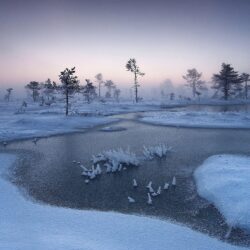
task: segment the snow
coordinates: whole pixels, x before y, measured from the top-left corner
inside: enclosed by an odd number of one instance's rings
[[[195,172],[194,176],[196,181],[199,195],[214,204],[225,218],[229,226],[250,230],[250,189],[250,156],[232,155],[226,155],[217,155],[209,157]]]
[[[0,188],[1,192],[0,201],[0,249],[17,250],[45,250],[52,250],[57,249],[70,250],[74,249],[85,250],[165,250],[165,249],[174,250],[184,249],[189,250],[201,249],[206,250],[231,250],[244,249],[239,247],[230,245],[184,227],[180,225],[176,225],[172,223],[151,218],[120,214],[111,212],[83,211],[49,206],[35,203],[23,197],[17,189],[8,181],[0,177]],[[5,174],[7,169],[14,163],[16,157],[9,154],[0,154],[0,173]]]
[[[250,113],[240,112],[208,112],[202,111],[204,112],[192,111],[193,112],[185,111],[165,111],[163,112],[149,112],[145,114],[141,119],[141,121],[148,123],[160,125],[172,126],[181,127],[187,127],[208,128],[235,128],[250,129]]]
[[[77,99],[71,100],[72,103],[70,116],[66,117],[64,114],[64,103],[60,101],[49,106],[41,106],[37,103],[28,102],[28,105],[23,112],[18,112],[23,101],[4,102],[0,101],[0,142],[11,140],[37,137],[41,137],[65,133],[82,131],[84,129],[99,125],[107,124],[118,120],[106,116],[108,115],[147,110],[155,110],[160,109],[160,104],[150,103],[143,103],[136,105],[131,102],[115,103],[104,103],[94,102],[90,104],[87,104],[81,101]]]
[[[115,126],[108,126],[106,127],[105,127],[101,129],[100,130],[100,131],[107,132],[118,132],[126,130],[126,128],[125,127]]]

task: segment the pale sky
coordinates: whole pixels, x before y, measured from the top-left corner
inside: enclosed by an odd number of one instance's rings
[[[111,79],[119,85],[130,85],[132,81],[132,74],[126,71],[125,66],[127,60],[132,57],[136,58],[141,69],[146,74],[141,81],[146,86],[152,86],[161,82],[168,78],[177,84],[183,82],[182,76],[188,68],[196,67],[198,71],[203,72],[204,80],[210,80],[212,74],[219,71],[222,62],[231,63],[239,72],[250,72],[250,0],[209,0],[205,1],[199,0],[137,0],[93,0],[87,1],[73,0],[69,1],[63,0],[37,1],[25,0],[0,0],[0,30],[1,34],[0,45],[0,67],[1,71],[0,86],[8,86],[23,85],[32,80],[43,81],[49,77],[58,82],[58,74],[66,67],[76,67],[77,74],[82,82],[86,78],[94,79],[95,74],[101,72],[105,79]]]

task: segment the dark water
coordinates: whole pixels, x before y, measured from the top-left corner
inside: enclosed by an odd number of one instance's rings
[[[41,139],[36,145],[30,140],[15,142],[9,144],[5,151],[15,151],[22,155],[14,168],[13,182],[26,190],[28,194],[40,201],[54,205],[82,209],[112,210],[116,211],[162,217],[183,223],[195,229],[222,239],[227,230],[227,225],[215,207],[197,195],[193,175],[194,170],[208,157],[215,154],[243,154],[250,155],[250,130],[224,129],[200,129],[174,128],[144,124],[138,122],[134,119],[136,114],[115,116],[123,119],[115,125],[127,130],[112,132],[100,131],[101,127],[93,129],[88,132],[72,134]],[[151,145],[159,143],[165,143],[173,147],[173,151],[166,159],[144,162],[140,166],[115,174],[103,174],[97,179],[86,185],[81,174],[81,169],[72,163],[73,160],[80,161],[89,166],[91,155],[95,154],[107,149],[125,148],[130,147],[131,151],[141,155],[143,145]],[[146,186],[150,180],[155,188],[171,180],[175,174],[177,181],[177,188],[166,191],[154,200],[152,206],[147,205]],[[234,229],[229,242],[250,246],[250,235],[238,229]],[[127,196],[131,196],[136,199],[136,203],[130,205],[127,200]],[[131,182],[135,177],[140,187],[134,189]]]

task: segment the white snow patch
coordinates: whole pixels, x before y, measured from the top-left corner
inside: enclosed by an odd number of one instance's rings
[[[199,195],[203,197],[215,205],[226,219],[228,225],[245,229],[250,230],[250,156],[230,155],[216,155],[210,157],[196,170],[194,175],[197,185]]]
[[[105,127],[101,129],[100,130],[100,131],[107,132],[118,132],[126,130],[126,128],[117,126],[109,126]]]
[[[183,127],[211,128],[239,128],[250,129],[250,113],[242,112],[204,112],[206,111],[201,112],[195,111],[191,112],[187,111],[180,111],[176,112],[170,111],[165,111],[161,112],[149,112],[145,114],[141,121],[154,124],[170,126]]]
[[[0,178],[0,188],[1,192],[0,201],[0,249],[17,250],[34,250],[53,250],[57,249],[70,250],[74,249],[85,250],[164,250],[177,250],[181,249],[192,250],[211,250],[235,250],[244,248],[230,245],[187,228],[186,227],[155,219],[130,215],[125,215],[111,212],[109,213],[105,212],[85,211],[53,207],[47,205],[35,204],[21,196],[17,188],[7,181]],[[5,173],[7,169],[15,160],[14,155],[4,154],[0,154],[0,173]]]

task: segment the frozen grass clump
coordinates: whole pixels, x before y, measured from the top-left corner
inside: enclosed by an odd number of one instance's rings
[[[173,149],[165,144],[162,143],[154,146],[147,146],[149,147],[143,146],[143,153],[146,159],[151,160],[156,157],[157,157],[161,158],[166,156],[171,150],[171,149]]]
[[[132,153],[129,148],[126,151],[121,148],[117,149],[115,149],[103,151],[103,152],[97,155],[93,155],[92,158],[92,162],[95,164],[99,163],[103,163],[106,168],[107,168],[107,172],[114,172],[118,170],[121,170],[121,167],[125,165],[128,166],[139,166],[139,160],[135,153]]]

